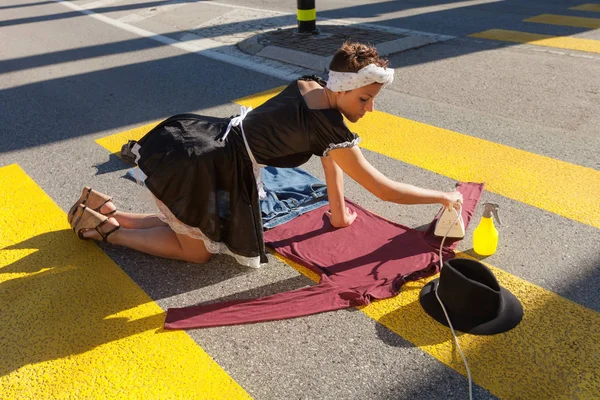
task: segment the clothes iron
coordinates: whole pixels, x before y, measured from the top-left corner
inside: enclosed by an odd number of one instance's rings
[[[463,221],[462,216],[457,210],[453,208],[449,209],[446,207],[444,207],[444,211],[438,220],[435,227],[434,234],[435,236],[453,238],[464,238],[465,234],[465,229]]]

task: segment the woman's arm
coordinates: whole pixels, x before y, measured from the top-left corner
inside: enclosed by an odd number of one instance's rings
[[[350,213],[345,204],[344,193],[343,171],[341,169],[330,157],[321,157],[322,166],[325,174],[328,197],[330,205],[330,212],[326,213],[334,227],[343,227],[348,226],[356,219],[356,213]]]
[[[459,202],[462,202],[462,195],[458,192],[444,192],[416,187],[417,186],[394,181],[386,177],[369,163],[364,157],[359,147],[355,146],[350,148],[342,148],[329,151],[329,157],[346,173],[353,179],[370,192],[382,200],[402,204],[427,204],[438,203],[448,207],[457,207]]]

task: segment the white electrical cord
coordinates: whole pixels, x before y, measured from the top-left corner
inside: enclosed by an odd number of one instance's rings
[[[434,292],[437,299],[441,306],[447,321],[452,333],[459,352],[464,362],[467,372],[468,376],[469,392],[469,399],[472,400],[472,379],[471,374],[466,358],[463,353],[454,330],[447,312],[439,296],[437,291],[439,284],[435,286]],[[439,253],[440,270],[440,274],[443,267],[442,251],[444,242],[447,236],[454,225],[459,219],[462,214],[462,204],[459,203],[460,206],[458,211],[456,220],[451,224],[448,230],[441,241]]]

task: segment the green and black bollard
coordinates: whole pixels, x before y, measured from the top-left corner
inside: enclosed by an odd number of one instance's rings
[[[297,0],[297,13],[298,29],[297,33],[302,34],[316,34],[320,32],[316,27],[316,15],[315,0]]]

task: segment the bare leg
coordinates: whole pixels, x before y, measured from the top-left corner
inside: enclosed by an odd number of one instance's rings
[[[109,216],[116,219],[122,228],[133,229],[144,229],[168,226],[168,224],[160,220],[156,214],[150,214],[130,213],[121,211],[117,211]],[[100,208],[100,213],[107,215],[111,212],[116,209],[113,203],[109,201]]]
[[[114,214],[110,216],[115,218],[121,226],[121,229],[125,228],[128,229],[146,229],[158,227],[168,227],[168,223],[164,222],[158,218],[157,214],[148,214],[130,213],[118,211]]]
[[[213,255],[207,251],[203,241],[199,239],[194,239],[186,235],[177,234],[167,225],[163,224],[162,226],[148,227],[140,229],[130,229],[123,227],[113,233],[108,237],[108,242],[120,245],[152,255],[202,264],[208,262]],[[110,218],[108,222],[100,228],[103,232],[107,232],[117,226],[119,222],[114,218]],[[99,240],[101,239],[97,232],[92,229],[83,233],[84,237]],[[151,218],[147,218],[145,222],[153,220]],[[145,219],[141,218],[138,220],[142,221]],[[157,217],[153,217],[161,222]]]

